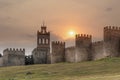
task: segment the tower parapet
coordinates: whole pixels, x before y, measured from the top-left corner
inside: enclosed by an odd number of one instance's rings
[[[25,49],[23,48],[24,49],[19,48],[21,49],[15,48],[8,48],[3,51],[4,55],[7,53],[10,54],[24,54],[25,56]]]
[[[103,45],[104,42],[102,41],[96,41],[98,42],[94,42],[93,41],[92,46],[96,46]]]
[[[23,49],[19,48],[21,49],[15,48],[8,48],[3,51],[21,51],[25,52],[25,51],[24,47]]]
[[[106,42],[107,40],[107,42],[112,40],[112,37],[116,36],[120,34],[120,27],[112,26],[108,26],[104,27],[104,41]]]
[[[120,30],[120,27],[114,26],[108,26],[104,27],[104,30]]]
[[[55,41],[54,42],[53,40],[52,45],[60,46],[61,44],[61,46],[65,46],[65,42]]]
[[[92,35],[84,34],[77,34],[76,37],[76,42],[75,40],[76,46],[76,47],[80,47],[78,48],[83,47],[89,47],[92,42]]]
[[[91,35],[85,34],[76,34],[76,39],[83,39],[81,38],[86,39],[91,39],[93,37]]]

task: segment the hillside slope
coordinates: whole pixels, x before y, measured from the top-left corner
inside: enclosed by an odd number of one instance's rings
[[[21,66],[5,67],[0,67],[0,80],[116,80],[120,79],[120,58],[106,58],[108,59],[104,59],[96,61],[83,62],[77,63],[65,63],[51,64],[35,65],[25,66]]]

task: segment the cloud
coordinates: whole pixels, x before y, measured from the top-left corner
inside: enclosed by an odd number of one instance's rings
[[[62,38],[58,35],[56,35],[56,34],[51,32],[51,41],[62,41]]]
[[[70,29],[69,26],[76,27],[79,33],[86,33],[91,34],[93,35],[95,40],[101,39],[103,37],[102,34],[103,33],[102,30],[105,24],[106,25],[110,25],[114,24],[119,26],[120,25],[119,20],[120,22],[120,16],[119,18],[120,13],[119,8],[119,4],[120,0],[95,0],[59,0],[61,1],[57,0],[0,0],[0,42],[2,49],[9,46],[12,47],[19,47],[17,46],[26,47],[28,50],[28,47],[36,47],[36,31],[41,27],[37,25],[43,22],[40,20],[45,18],[49,29],[50,30],[54,32],[51,32],[51,41],[60,41],[64,40],[60,37],[65,35],[68,29],[69,30]],[[67,39],[66,41],[67,43],[65,44],[72,46],[73,43],[74,45],[74,40],[72,39]],[[112,13],[107,13],[107,12],[111,12]]]
[[[114,9],[110,7],[108,8],[106,8],[107,13],[108,12],[110,12]]]
[[[23,3],[24,2],[29,1],[27,0],[0,0],[0,8],[4,8],[9,7],[14,5]]]

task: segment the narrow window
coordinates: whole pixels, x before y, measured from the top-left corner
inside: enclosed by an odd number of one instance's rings
[[[47,38],[46,40],[46,44],[50,43],[49,42]]]
[[[45,43],[45,39],[42,39],[43,43],[44,45]]]
[[[41,44],[42,40],[40,38],[39,40],[39,44]]]

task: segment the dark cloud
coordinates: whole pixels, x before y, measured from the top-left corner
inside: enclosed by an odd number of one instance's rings
[[[105,11],[109,12],[113,10],[113,8],[110,7],[105,9],[107,10]]]
[[[0,8],[4,8],[9,6],[10,4],[5,2],[1,2],[0,0]]]
[[[15,24],[16,20],[16,19],[10,16],[2,15],[0,15],[0,24],[4,24],[5,25],[9,23],[13,23],[14,22]]]

